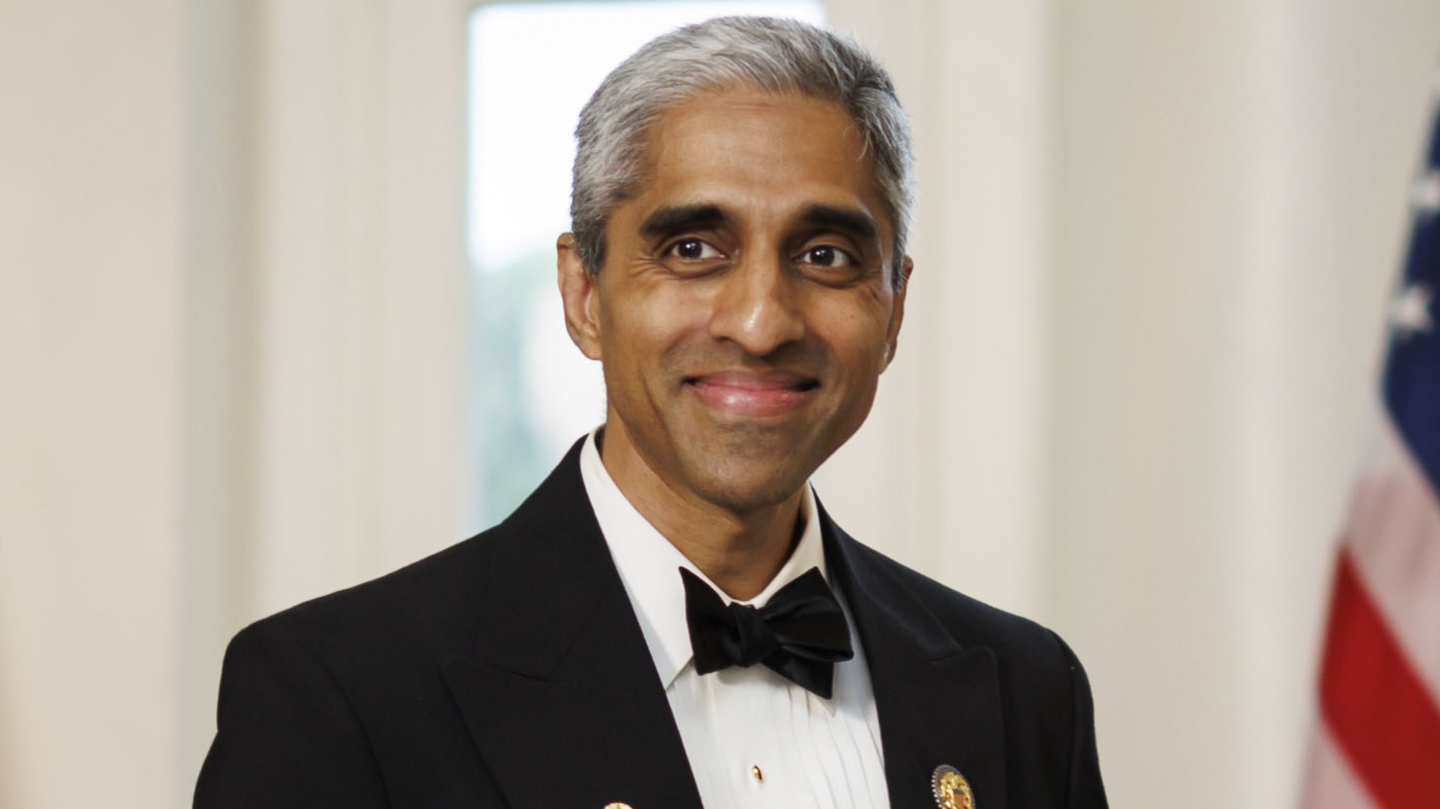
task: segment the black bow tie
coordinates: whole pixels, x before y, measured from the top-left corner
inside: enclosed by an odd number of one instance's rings
[[[853,658],[847,621],[837,600],[817,568],[813,568],[776,592],[762,609],[733,602],[727,606],[718,594],[697,576],[680,567],[686,594],[687,619],[697,673],[704,675],[733,665],[748,667],[760,662],[789,680],[824,698],[832,698],[833,663]]]

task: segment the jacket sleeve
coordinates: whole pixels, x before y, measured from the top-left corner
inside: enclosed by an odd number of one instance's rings
[[[1073,720],[1068,789],[1070,809],[1107,809],[1108,805],[1099,766],[1092,696],[1087,676],[1083,667],[1071,649],[1060,640],[1067,659],[1073,688]]]
[[[217,717],[217,733],[202,768],[194,797],[195,809],[233,809],[260,807],[342,807],[360,809],[388,807],[384,784],[364,728],[338,682],[317,656],[273,621],[263,621],[240,632],[228,647],[223,665]]]

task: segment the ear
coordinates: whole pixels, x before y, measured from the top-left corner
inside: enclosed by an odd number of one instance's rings
[[[572,233],[567,232],[560,235],[557,241],[557,279],[563,305],[567,330],[572,340],[587,358],[601,360],[600,327],[598,318],[597,283],[598,279],[585,268]]]
[[[898,343],[898,337],[904,317],[905,300],[911,275],[914,269],[914,262],[908,255],[903,258],[902,265],[902,277],[899,287],[893,291],[891,316],[887,326],[886,343],[886,354],[883,367],[888,367],[896,354]]]

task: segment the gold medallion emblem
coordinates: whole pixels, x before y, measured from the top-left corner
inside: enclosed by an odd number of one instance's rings
[[[605,805],[604,809],[631,809],[630,805],[622,802],[613,802]]]
[[[948,765],[942,765],[936,768],[932,776],[932,790],[938,806],[942,809],[975,809],[975,803],[971,789],[965,778],[954,768]]]

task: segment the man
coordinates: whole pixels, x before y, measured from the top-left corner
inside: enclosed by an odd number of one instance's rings
[[[829,521],[806,480],[862,424],[897,342],[912,261],[903,253],[913,194],[908,126],[884,70],[851,44],[806,25],[763,19],[725,18],[682,29],[642,48],[607,78],[581,114],[570,232],[558,241],[559,279],[568,331],[583,353],[602,362],[609,400],[605,425],[576,446],[534,494],[502,525],[396,573],[266,619],[239,633],[226,655],[216,738],[197,787],[196,806],[326,806],[635,807],[1103,807],[1088,685],[1079,664],[1059,638],[1041,627],[974,602],[861,546]]]

